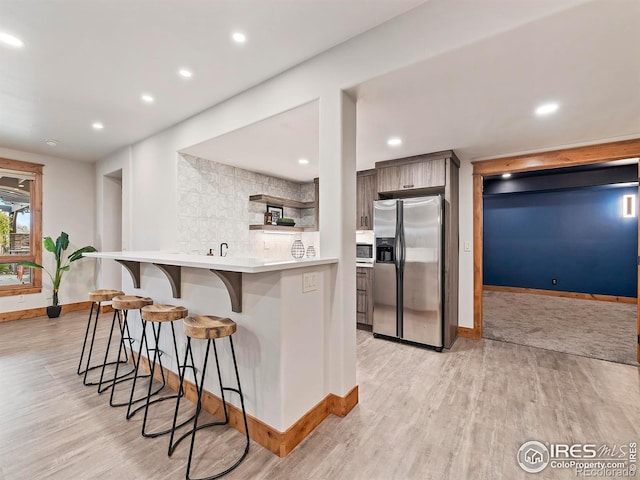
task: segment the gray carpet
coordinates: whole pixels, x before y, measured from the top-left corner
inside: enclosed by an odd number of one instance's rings
[[[636,305],[590,300],[583,300],[540,295],[485,291],[483,298],[483,337],[491,339],[627,364],[636,365],[637,311]]]

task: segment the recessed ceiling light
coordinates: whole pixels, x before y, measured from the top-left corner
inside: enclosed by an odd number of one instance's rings
[[[535,111],[536,115],[542,116],[547,115],[553,113],[557,111],[559,107],[558,103],[552,102],[538,106]]]
[[[402,139],[398,137],[392,137],[387,140],[387,145],[392,146],[398,146],[402,144]]]
[[[182,68],[178,72],[181,77],[186,78],[191,78],[193,74],[192,73],[190,70]]]
[[[95,122],[92,124],[92,128],[95,130],[100,130],[104,129],[104,125],[100,122]]]
[[[502,174],[502,178],[506,179],[511,177],[511,173],[504,173],[506,174]]]
[[[247,39],[245,34],[241,32],[235,32],[232,35],[232,39],[237,43],[241,43],[239,44],[245,43]]]
[[[56,146],[58,145],[58,141],[53,139],[49,139],[45,140],[45,143],[50,146]]]
[[[143,101],[146,103],[153,103],[154,101],[154,97],[148,94],[142,94],[141,97],[142,101]]]
[[[309,160],[304,158],[302,158],[298,160],[298,163],[302,165],[306,165],[309,164]]]
[[[13,47],[19,48],[24,46],[24,44],[22,40],[10,34],[4,32],[0,32],[0,42],[6,45]]]

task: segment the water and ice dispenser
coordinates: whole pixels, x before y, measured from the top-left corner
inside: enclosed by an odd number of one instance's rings
[[[391,237],[387,238],[384,237],[380,238],[376,238],[376,263],[394,263],[395,259],[395,238]]]

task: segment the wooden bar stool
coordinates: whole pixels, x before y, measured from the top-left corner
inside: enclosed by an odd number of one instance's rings
[[[195,416],[193,420],[193,428],[174,441],[173,440],[176,427],[180,398],[176,402],[176,406],[168,451],[168,455],[171,456],[178,444],[185,438],[190,435],[191,439],[186,474],[186,480],[195,480],[190,477],[190,472],[196,432],[207,427],[225,425],[229,423],[229,416],[225,396],[225,391],[236,392],[240,398],[246,438],[246,442],[244,450],[240,457],[230,466],[223,471],[197,480],[212,480],[223,476],[235,469],[244,459],[249,452],[250,441],[246,414],[232,337],[238,327],[231,319],[212,316],[186,317],[183,322],[184,330],[187,340],[187,346],[183,363],[184,367],[181,371],[180,383],[183,383],[189,356],[191,360],[191,366],[196,372],[191,347],[191,338],[207,340],[207,346],[199,384],[195,372],[194,377],[198,398]],[[211,345],[213,346],[218,378],[225,416],[223,421],[213,422],[198,426],[197,421],[202,408],[202,399],[209,354]],[[229,339],[235,372],[237,388],[223,387],[216,344],[215,339],[228,337]]]
[[[91,302],[91,306],[88,319],[82,348],[77,371],[77,375],[83,375],[83,384],[88,386],[91,385],[98,385],[98,382],[87,382],[87,376],[88,372],[99,368],[103,368],[104,363],[91,366],[91,361],[99,318],[101,307],[103,302],[110,302],[115,296],[124,295],[123,291],[107,289],[101,289],[89,292],[88,297]],[[82,366],[88,339],[91,328],[92,321],[93,319],[93,328],[84,370]],[[125,359],[121,361],[120,357],[115,361],[107,363],[107,365],[112,365],[116,363],[128,363],[128,358],[125,348]],[[110,348],[113,332],[113,324],[107,344],[107,352]],[[126,338],[121,336],[120,342],[124,342]],[[93,316],[94,309],[96,311],[95,320]]]
[[[127,381],[132,381],[139,377],[142,378],[150,378],[150,375],[139,375],[139,366],[143,345],[146,345],[146,323],[141,317],[142,335],[138,352],[138,357],[134,359],[134,368],[129,372],[123,375],[119,375],[119,366],[117,363],[113,378],[105,381],[102,374],[99,384],[98,393],[101,393],[111,387],[109,404],[114,407],[129,405],[131,402],[125,402],[115,403],[114,398],[117,384]],[[118,318],[121,329],[121,335],[126,335],[131,338],[129,333],[128,314],[130,310],[140,310],[147,305],[153,304],[152,298],[129,295],[121,295],[113,298],[111,303],[114,310],[112,325],[116,324],[116,318]],[[133,339],[130,343],[132,356],[133,354]],[[135,401],[143,401],[147,396],[143,396]],[[150,353],[147,345],[147,355],[149,358]],[[121,353],[119,349],[118,356],[118,359]],[[123,348],[122,342],[119,348]],[[107,386],[103,387],[104,382]],[[158,393],[160,389],[154,393]]]
[[[154,341],[153,355],[153,359],[149,358],[150,370],[152,380],[155,374],[156,368],[160,368],[164,385],[166,383],[163,370],[162,359],[163,352],[160,348],[160,342],[161,328],[164,322],[169,322],[171,327],[174,356],[178,365],[179,373],[183,367],[179,364],[177,342],[175,333],[174,322],[187,317],[188,311],[185,307],[162,304],[158,305],[150,305],[144,306],[141,310],[141,317],[147,323],[151,323]],[[127,421],[138,411],[144,408],[144,417],[142,425],[142,436],[147,437],[155,437],[169,433],[172,429],[177,428],[191,421],[193,417],[187,419],[179,425],[168,429],[150,433],[146,431],[146,426],[150,405],[159,402],[171,399],[178,399],[185,394],[181,384],[177,394],[167,395],[151,400],[152,382],[149,382],[148,392],[145,404],[131,411],[131,401],[127,414]],[[134,378],[131,394],[131,400],[133,397],[136,381]],[[180,372],[180,376],[184,375]]]

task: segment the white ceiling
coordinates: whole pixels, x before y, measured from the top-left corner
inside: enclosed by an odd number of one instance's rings
[[[127,144],[133,143],[174,124],[420,4],[425,0],[157,0],[150,1],[98,0],[0,0],[0,30],[14,34],[24,41],[24,49],[13,49],[0,45],[0,146],[85,161],[94,161]],[[229,37],[237,29],[248,35],[248,42],[241,46],[233,43]],[[178,77],[177,69],[187,67],[194,72],[190,82]],[[143,104],[140,99],[142,92],[151,94],[157,99],[153,105]],[[105,124],[104,131],[95,132],[90,127],[95,120]],[[45,145],[44,139],[57,139],[60,143],[56,148]]]
[[[248,126],[211,139],[182,151],[184,153],[253,171],[301,182],[311,180],[319,175],[318,161],[319,143],[319,101],[314,101]],[[302,165],[297,162],[302,158],[307,159],[310,164]]]
[[[0,50],[0,145],[31,151],[53,153],[42,139],[54,137],[64,142],[54,151],[61,156],[92,160],[124,144],[130,143],[201,110],[329,46],[420,2],[380,0],[313,2],[309,0],[203,2],[187,1],[184,15],[172,19],[171,2],[164,0],[147,15],[141,2],[100,2],[94,15],[78,1],[20,2],[0,0],[0,30],[6,21],[5,10],[24,11],[31,22],[24,30],[33,35],[22,52]],[[378,161],[453,148],[462,159],[482,158],[599,140],[640,137],[640,3],[636,0],[594,0],[491,36],[421,63],[366,82],[350,90],[358,100],[357,169],[371,168]],[[318,175],[318,103],[313,102],[190,148],[184,152],[293,180],[306,181]],[[36,72],[31,60],[25,60],[32,50],[57,75],[15,80],[9,57],[19,72]],[[227,36],[241,17],[251,40],[242,48],[231,44]],[[74,54],[51,60],[41,58],[70,44],[68,30],[83,38],[82,45],[72,45]],[[557,101],[561,109],[554,115],[539,119],[532,111],[544,101]],[[183,64],[196,72],[192,82],[183,82],[174,73]],[[137,96],[146,89],[159,98],[155,106],[142,105]],[[306,42],[291,42],[280,22],[288,22]],[[102,133],[91,132],[90,123],[99,118],[108,126]],[[405,143],[395,149],[385,145],[389,136],[400,136]],[[45,27],[52,15],[64,24]],[[81,18],[88,24],[81,35],[76,24]],[[296,163],[302,156],[312,162],[305,168]],[[489,8],[497,7],[497,0],[485,0]],[[280,19],[271,11],[277,2]],[[364,9],[369,23],[358,18]],[[104,38],[116,38],[115,44],[104,43]],[[65,14],[49,9],[56,4]],[[340,10],[339,22],[330,15]],[[50,40],[39,33],[48,29]],[[457,9],[455,1],[444,8]],[[70,68],[80,62],[85,69]],[[219,16],[206,17],[215,10]],[[122,21],[122,10],[129,10]]]
[[[640,2],[633,0],[602,0],[587,3],[450,52],[416,65],[366,82],[350,90],[357,99],[357,169],[374,168],[374,162],[424,153],[453,149],[463,159],[477,159],[606,139],[640,137]],[[303,144],[292,139],[303,139],[309,145],[318,145],[318,123],[309,105],[204,143],[197,153],[202,157],[255,169],[292,179],[309,180],[318,174],[317,163],[301,170],[294,162],[300,154],[316,159],[318,153],[300,152]],[[537,118],[533,109],[547,101],[557,101],[561,106],[556,114]],[[390,147],[385,143],[390,136],[399,136],[404,140],[401,147]],[[249,163],[240,164],[233,152],[244,152]]]
[[[373,168],[374,162],[453,148],[461,159],[475,159],[611,138],[640,136],[640,2],[633,0],[602,0],[587,3],[448,53],[425,62],[364,83],[353,90],[358,99],[357,159],[358,169]],[[558,112],[543,118],[533,114],[536,106],[552,101],[560,104]],[[403,138],[402,147],[387,147],[386,141],[391,135]]]

